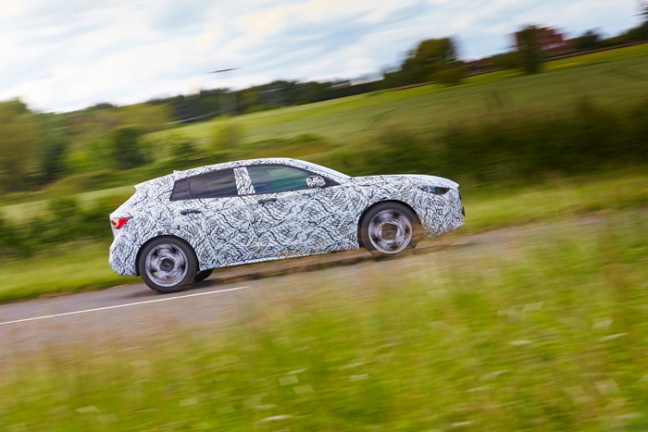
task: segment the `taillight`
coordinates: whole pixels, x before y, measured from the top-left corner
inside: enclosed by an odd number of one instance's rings
[[[122,228],[131,218],[132,217],[113,217],[115,218],[111,218],[111,224],[113,228],[118,230]]]

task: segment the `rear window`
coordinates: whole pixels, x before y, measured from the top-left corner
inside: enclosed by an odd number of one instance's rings
[[[170,200],[199,199],[237,196],[238,192],[235,179],[234,174],[232,169],[228,169],[199,175],[176,181]]]

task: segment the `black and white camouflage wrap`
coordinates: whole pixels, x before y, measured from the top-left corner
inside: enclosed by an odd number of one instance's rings
[[[358,229],[363,213],[373,205],[386,201],[395,201],[404,203],[413,209],[418,217],[425,237],[435,237],[463,226],[462,206],[457,183],[440,177],[420,175],[394,175],[359,177],[350,177],[320,166],[292,159],[276,158],[233,162],[180,171],[137,185],[135,194],[109,216],[114,217],[132,217],[119,231],[113,228],[114,240],[110,248],[110,266],[117,274],[137,276],[137,259],[139,250],[150,240],[160,236],[175,236],[187,242],[196,253],[200,270],[292,257],[355,249],[359,249]],[[276,193],[256,194],[246,166],[265,165],[285,165],[308,171],[334,185]],[[239,196],[171,201],[170,196],[176,180],[228,168],[233,169]],[[434,194],[421,186],[449,188],[446,194]]]

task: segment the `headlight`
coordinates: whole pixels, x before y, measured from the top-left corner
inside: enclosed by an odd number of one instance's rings
[[[438,195],[442,195],[446,194],[449,190],[449,188],[435,186],[429,185],[420,185],[419,188],[421,190],[428,193],[432,193]]]

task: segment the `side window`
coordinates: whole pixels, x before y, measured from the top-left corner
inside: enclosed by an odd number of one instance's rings
[[[306,179],[313,174],[302,170],[290,167],[278,165],[257,165],[247,167],[252,183],[257,194],[271,193],[304,189],[308,188]]]
[[[208,173],[176,181],[172,194],[171,200],[197,199],[238,196],[238,193],[233,170],[225,170]]]

